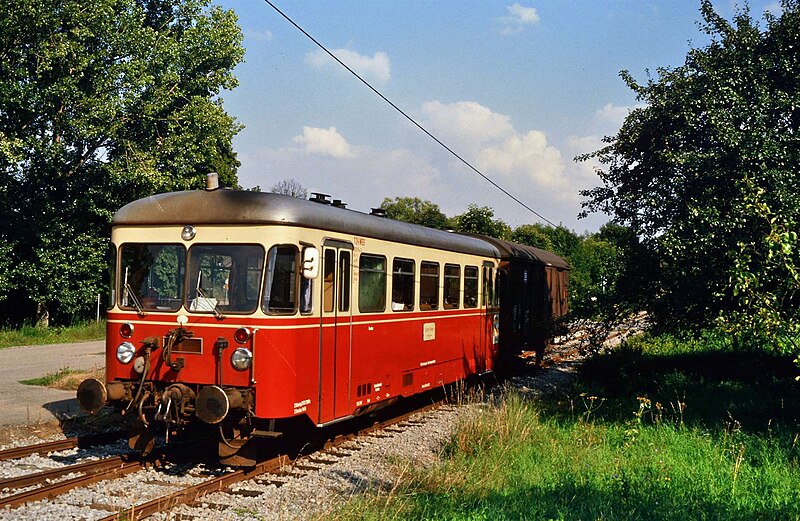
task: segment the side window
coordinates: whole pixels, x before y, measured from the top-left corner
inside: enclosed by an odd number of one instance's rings
[[[324,254],[323,271],[323,310],[326,312],[334,312],[334,304],[335,274],[336,251],[331,249],[327,249]]]
[[[415,266],[413,260],[396,258],[393,260],[392,275],[392,301],[391,305],[393,311],[412,311],[414,308],[414,288],[415,284],[414,270]]]
[[[459,307],[460,297],[460,281],[461,269],[459,265],[445,264],[444,277],[444,309],[455,309]]]
[[[438,309],[439,297],[439,264],[423,260],[420,264],[420,310],[433,310]]]
[[[300,283],[300,302],[299,306],[301,314],[310,314],[313,310],[313,281],[301,276]]]
[[[270,314],[294,314],[297,306],[296,292],[298,271],[298,249],[291,245],[272,246],[268,253],[268,265],[266,273],[265,288],[262,304],[264,312]]]
[[[313,310],[313,281],[304,277],[301,272],[300,276],[300,301],[299,305],[301,314],[310,314]]]
[[[117,249],[115,244],[109,242],[109,246],[107,250],[107,256],[106,260],[107,264],[107,274],[109,283],[108,290],[109,291],[107,305],[108,309],[112,309],[116,302],[116,265]]]
[[[340,287],[339,296],[339,311],[346,312],[350,310],[350,288],[351,284],[350,280],[351,270],[351,252],[342,250],[339,254],[339,269],[340,273],[339,280]]]
[[[386,284],[387,274],[385,257],[369,254],[361,254],[359,260],[359,311],[364,312],[377,312],[385,310],[386,302]]]
[[[474,308],[478,306],[478,267],[474,266],[465,266],[464,271],[464,308]]]
[[[483,301],[487,307],[497,307],[497,303],[495,299],[495,285],[494,268],[491,266],[484,266],[483,271]]]

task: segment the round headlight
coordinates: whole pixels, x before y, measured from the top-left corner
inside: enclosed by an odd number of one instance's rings
[[[233,353],[231,357],[231,363],[233,367],[237,370],[242,371],[246,370],[250,368],[252,363],[252,353],[249,349],[242,347],[236,349]]]
[[[135,346],[129,342],[124,342],[118,346],[116,354],[117,359],[120,363],[124,364],[128,364],[133,360],[136,350]]]

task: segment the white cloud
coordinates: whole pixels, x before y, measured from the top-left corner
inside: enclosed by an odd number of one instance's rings
[[[607,103],[593,114],[587,121],[588,125],[584,134],[567,136],[564,147],[564,154],[571,159],[575,157],[594,152],[608,146],[603,141],[603,136],[611,136],[616,135],[627,117],[633,110],[646,106],[642,104],[624,106]],[[590,158],[586,160],[575,163],[570,167],[572,177],[577,185],[583,189],[590,188],[598,184],[597,169],[603,168],[597,159]]]
[[[611,103],[607,103],[606,105],[596,111],[591,122],[596,132],[605,135],[617,133],[628,116],[633,110],[646,107],[646,104],[638,104],[630,106],[625,106],[615,105]]]
[[[551,190],[570,190],[570,183],[565,174],[565,165],[559,150],[548,144],[546,135],[540,131],[532,130],[525,134],[517,134],[504,141],[496,146],[485,148],[479,151],[478,164],[482,170],[501,173],[524,185],[532,181],[535,187]]]
[[[561,152],[548,142],[546,134],[540,130],[520,131],[515,129],[509,116],[495,112],[475,102],[459,102],[445,105],[437,100],[423,104],[423,112],[428,120],[424,123],[435,132],[452,143],[451,147],[471,161],[485,174],[514,192],[522,194],[530,194],[540,191],[546,191],[559,199],[574,199],[576,190],[567,175],[567,170]]]
[[[458,102],[450,104],[444,104],[438,101],[431,101],[423,104],[422,111],[425,115],[429,126],[434,132],[449,138],[457,139],[475,146],[480,144],[505,138],[515,134],[509,116],[496,113],[476,102]]]
[[[530,7],[526,7],[518,3],[507,7],[508,16],[499,19],[503,26],[502,34],[515,34],[523,31],[527,26],[536,25],[540,22],[540,17],[536,8]]]
[[[295,136],[292,140],[295,143],[305,145],[305,149],[307,153],[338,158],[350,158],[355,156],[351,146],[341,134],[340,135],[334,126],[327,129],[304,126],[302,135]]]
[[[367,80],[382,84],[386,84],[391,79],[391,69],[390,60],[387,54],[383,52],[376,52],[370,57],[348,49],[335,49],[330,51],[349,67]],[[341,67],[326,53],[322,49],[306,54],[306,62],[317,68],[334,67]]]

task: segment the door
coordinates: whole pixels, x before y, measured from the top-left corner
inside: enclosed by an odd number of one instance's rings
[[[484,367],[477,368],[479,372],[485,371],[492,368],[497,358],[500,321],[498,306],[498,299],[494,265],[488,262],[484,262],[483,269],[483,276],[482,297],[481,302],[485,312],[484,333],[482,337],[485,356]]]
[[[350,389],[352,352],[352,310],[351,302],[352,256],[353,248],[352,244],[340,241],[326,240],[323,245],[321,297],[322,308],[320,330],[320,363],[319,424],[326,423],[351,413]]]

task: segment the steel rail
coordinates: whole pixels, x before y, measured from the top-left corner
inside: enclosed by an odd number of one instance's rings
[[[229,473],[223,474],[205,482],[190,486],[166,496],[163,496],[139,505],[134,505],[103,518],[99,521],[110,521],[143,519],[158,512],[162,512],[182,504],[190,503],[202,496],[212,492],[221,491],[238,482],[244,481],[277,470],[292,461],[286,456],[282,455],[257,464],[254,468],[236,470]]]
[[[108,468],[117,467],[122,464],[127,456],[115,456],[100,460],[79,463],[63,467],[54,468],[31,474],[28,474],[10,478],[0,479],[0,490],[11,490],[40,484],[68,474],[75,473],[89,474],[104,470]]]
[[[49,453],[76,448],[84,448],[111,443],[127,435],[126,431],[115,431],[110,432],[70,438],[37,444],[18,447],[7,449],[0,451],[0,461],[22,458],[34,454],[41,454],[45,455]]]
[[[146,461],[120,461],[110,467],[102,470],[48,485],[35,489],[18,493],[4,498],[0,498],[0,508],[12,508],[30,502],[54,498],[70,490],[105,480],[122,477],[145,468]]]

